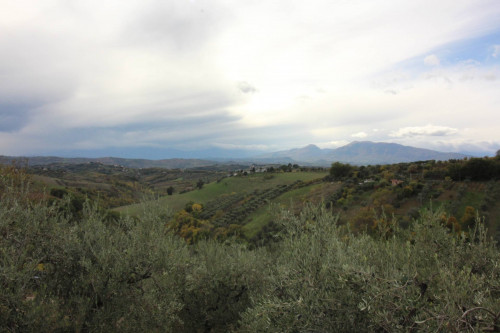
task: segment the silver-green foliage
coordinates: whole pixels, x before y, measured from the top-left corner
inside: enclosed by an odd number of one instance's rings
[[[17,190],[0,179],[0,331],[14,332],[77,331],[102,332],[152,331],[171,332],[276,332],[389,331],[461,331],[498,330],[500,323],[500,253],[488,239],[480,220],[473,232],[458,237],[440,224],[442,212],[424,211],[408,230],[400,230],[395,222],[381,216],[377,235],[355,234],[337,223],[338,219],[321,206],[306,207],[299,216],[283,210],[276,222],[283,229],[271,247],[252,250],[236,242],[202,241],[189,246],[181,239],[168,233],[165,226],[169,213],[157,201],[144,204],[142,214],[136,218],[126,217],[110,220],[93,204],[87,202],[81,215],[75,220],[64,208],[64,203],[51,205],[44,201],[35,203],[27,198],[29,192],[22,183]]]
[[[76,222],[61,212],[60,206],[28,203],[23,205],[4,196],[0,208],[0,232],[2,236],[0,243],[0,282],[2,286],[0,294],[0,321],[4,331],[26,331],[81,330],[92,331],[133,330],[143,328],[166,327],[179,321],[176,315],[181,304],[178,300],[176,275],[182,268],[181,262],[189,255],[184,243],[163,231],[163,222],[151,215],[137,221],[127,218],[121,220],[115,225],[109,225],[97,208],[87,202],[84,211],[84,217]]]
[[[410,230],[399,230],[394,221],[391,228],[382,230],[378,236],[354,235],[345,228],[338,226],[336,217],[320,207],[308,207],[299,217],[284,211],[280,220],[285,230],[275,265],[268,271],[270,282],[267,290],[254,300],[254,306],[242,315],[241,330],[248,332],[282,332],[385,331],[389,332],[412,331],[455,331],[498,330],[500,323],[500,256],[497,248],[488,240],[480,222],[474,233],[468,236],[455,237],[439,223],[442,212],[423,211],[420,219],[416,221]]]
[[[236,328],[240,313],[250,306],[250,294],[260,291],[262,283],[262,272],[266,263],[264,250],[248,251],[239,244],[221,244],[209,241],[189,246],[181,239],[167,232],[168,213],[157,201],[144,204],[142,214],[137,218],[124,217],[110,221],[94,204],[87,202],[81,215],[76,220],[64,211],[64,205],[50,205],[44,201],[37,203],[23,199],[22,191],[6,192],[0,198],[0,331],[20,332],[31,331],[85,331],[94,332],[159,331],[163,332],[226,331]]]

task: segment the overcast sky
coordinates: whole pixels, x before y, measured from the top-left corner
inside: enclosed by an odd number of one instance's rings
[[[215,1],[191,0],[0,0],[0,155],[88,154],[141,156],[141,151],[239,149],[251,152],[281,150],[311,144],[332,148],[357,140],[392,142],[432,149],[493,154],[500,146],[500,0],[309,0]]]

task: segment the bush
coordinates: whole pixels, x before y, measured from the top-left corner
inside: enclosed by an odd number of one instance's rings
[[[487,237],[481,222],[469,238],[454,236],[441,222],[442,212],[422,211],[421,216],[408,230],[399,230],[396,225],[389,237],[356,236],[337,225],[337,218],[324,210],[308,208],[298,218],[289,213],[282,214],[281,222],[285,230],[274,268],[270,272],[270,283],[266,292],[255,299],[254,305],[243,314],[241,324],[244,331],[260,332],[277,331],[351,331],[362,332],[385,331],[473,331],[498,329],[500,305],[500,254]]]
[[[500,326],[500,252],[487,238],[482,221],[476,219],[468,233],[452,233],[443,223],[456,223],[441,211],[422,210],[415,221],[404,230],[385,218],[378,218],[371,234],[350,232],[348,225],[339,226],[337,217],[321,206],[306,206],[298,217],[289,211],[282,211],[275,221],[272,238],[267,247],[252,249],[224,237],[224,243],[203,239],[191,245],[166,230],[169,212],[156,201],[143,205],[142,213],[136,218],[115,215],[107,217],[96,205],[86,202],[77,222],[61,210],[62,200],[50,205],[30,200],[26,182],[12,182],[12,178],[0,177],[0,332],[94,331],[241,332],[325,332],[338,331],[361,332],[386,331],[495,331]],[[178,228],[200,222],[180,215]],[[238,232],[240,226],[231,226],[229,230]]]
[[[158,217],[162,215],[158,208],[152,207],[144,210],[150,213],[141,217],[140,224],[129,218],[119,218],[118,225],[106,223],[104,215],[93,205],[85,204],[82,219],[77,223],[73,223],[67,214],[63,214],[57,205],[24,203],[10,196],[2,196],[0,210],[0,286],[0,331],[123,331],[173,329],[180,324],[178,313],[181,304],[178,295],[180,288],[178,276],[189,255],[183,241],[164,233],[164,224]]]

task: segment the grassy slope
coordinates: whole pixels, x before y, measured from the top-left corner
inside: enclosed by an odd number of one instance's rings
[[[239,177],[234,177],[226,178],[219,182],[214,182],[207,184],[200,190],[196,190],[180,194],[175,194],[171,196],[161,197],[159,200],[170,208],[171,210],[176,211],[183,209],[186,203],[190,201],[203,204],[221,195],[234,193],[249,193],[254,191],[274,187],[281,184],[290,184],[298,180],[306,181],[324,177],[328,174],[325,172],[294,172],[290,173],[275,173],[271,179],[265,179],[266,174],[262,173]],[[132,214],[137,214],[140,205],[131,205],[117,208],[116,211]]]
[[[291,207],[298,212],[306,202],[319,203],[329,195],[332,192],[341,185],[339,184],[320,183],[307,186],[294,190],[286,192],[273,200],[271,200],[270,205],[268,205],[261,207],[251,214],[243,228],[243,232],[247,238],[252,238],[266,225],[273,219],[271,212],[271,205],[278,205],[282,207]]]
[[[479,208],[484,197],[484,184],[479,182],[474,182],[470,183],[456,183],[450,191],[444,191],[439,197],[432,200],[426,200],[421,204],[416,196],[404,200],[399,208],[395,209],[395,214],[400,218],[407,214],[411,209],[418,209],[422,206],[428,208],[432,205],[433,209],[437,209],[439,206],[444,205],[446,211],[451,205],[451,201],[457,201],[457,189],[464,185],[466,189],[464,195],[455,203],[456,209],[456,217],[459,221],[463,214],[466,206],[472,206],[479,210],[480,217],[484,213]],[[324,183],[313,185],[287,192],[271,201],[271,204],[277,204],[284,207],[293,207],[295,211],[300,211],[304,203],[310,201],[318,203],[322,200],[318,198],[317,193],[322,193],[323,197],[327,197],[328,193],[333,193],[340,184],[329,184]],[[247,222],[243,227],[243,231],[248,238],[255,236],[259,231],[273,219],[273,217],[270,212],[270,206],[268,205],[257,209],[249,218]],[[356,216],[359,210],[365,206],[363,202],[368,204],[376,193],[375,189],[358,195],[358,199],[348,205],[347,209],[341,210],[340,214],[343,221],[349,221]],[[496,205],[490,209],[487,222],[490,235],[500,240],[500,205]]]
[[[236,177],[226,178],[219,182],[214,182],[205,185],[202,189],[160,198],[159,200],[175,212],[184,208],[185,204],[191,201],[204,204],[220,196],[235,193],[250,193],[256,190],[261,190],[283,184],[290,184],[297,180],[305,181],[324,177],[326,172],[295,172],[293,173],[275,173],[271,179],[266,179],[267,174],[254,174],[243,177]],[[453,213],[459,221],[466,207],[470,205],[478,210],[483,200],[485,185],[480,182],[457,182],[447,189],[443,188],[443,183],[438,182],[431,187],[435,190],[439,190],[439,194],[431,200],[429,199],[420,201],[416,195],[401,201],[395,208],[395,213],[399,219],[403,217],[407,220],[411,220],[407,213],[422,206],[430,206],[432,201],[433,208],[443,205],[448,212],[453,207]],[[270,201],[271,205],[267,204],[258,208],[247,217],[243,224],[243,232],[249,239],[254,236],[273,219],[270,208],[273,204],[285,207],[292,207],[297,213],[306,202],[319,203],[337,190],[341,186],[339,182],[314,184],[286,192]],[[342,221],[349,221],[357,215],[360,209],[372,203],[378,193],[377,189],[355,194],[356,199],[345,207],[339,210]],[[489,208],[490,214],[488,224],[492,235],[500,230],[498,218],[500,211],[499,205]],[[118,211],[130,214],[137,214],[141,205],[131,205],[117,208]],[[459,196],[458,191],[463,188],[463,195]]]

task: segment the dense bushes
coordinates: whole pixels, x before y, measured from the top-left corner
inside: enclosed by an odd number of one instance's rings
[[[251,293],[259,293],[265,279],[261,273],[269,264],[264,250],[247,251],[239,245],[221,244],[206,240],[189,247],[184,240],[166,231],[167,212],[155,202],[145,205],[140,218],[121,217],[111,223],[93,203],[85,203],[82,215],[76,220],[59,206],[63,201],[50,204],[46,201],[36,203],[22,198],[27,192],[24,183],[14,184],[9,177],[9,182],[4,182],[0,206],[0,331],[24,332],[29,331],[146,331],[192,332],[197,331],[227,331],[237,327],[240,313],[250,306]]]
[[[353,168],[351,165],[338,162],[334,162],[336,163],[333,163],[330,169],[330,176],[334,179],[348,177],[353,170]]]
[[[439,224],[439,212],[422,211],[422,218],[407,231],[399,230],[395,224],[389,229],[381,229],[378,237],[354,236],[336,224],[336,219],[320,208],[308,208],[298,217],[285,213],[281,220],[285,231],[275,266],[268,270],[270,280],[267,291],[255,300],[254,305],[243,314],[242,329],[250,332],[289,331],[311,332],[316,331],[386,331],[393,332],[417,330],[426,331],[471,331],[479,329],[498,329],[500,305],[500,257],[497,249],[485,239],[485,232],[480,226],[469,239],[455,237]]]
[[[472,158],[464,162],[460,162],[456,161],[450,164],[448,168],[448,172],[452,179],[456,180],[460,180],[467,179],[480,181],[484,180],[499,179],[500,177],[500,160],[493,158]]]
[[[51,204],[22,199],[26,195],[25,182],[1,183],[0,220],[0,331],[82,331],[101,332],[124,331],[220,332],[232,331],[249,332],[378,331],[470,331],[482,329],[498,329],[500,324],[500,254],[487,239],[481,225],[466,237],[452,232],[442,224],[443,212],[422,211],[419,219],[406,230],[400,230],[394,220],[379,224],[373,235],[351,233],[346,226],[338,226],[336,217],[321,207],[306,207],[298,217],[284,210],[276,220],[276,240],[269,247],[250,250],[241,244],[205,240],[189,245],[182,239],[167,232],[168,212],[156,202],[144,205],[143,213],[137,218],[119,217],[111,223],[92,203],[86,202],[78,221],[60,210],[58,202]]]

